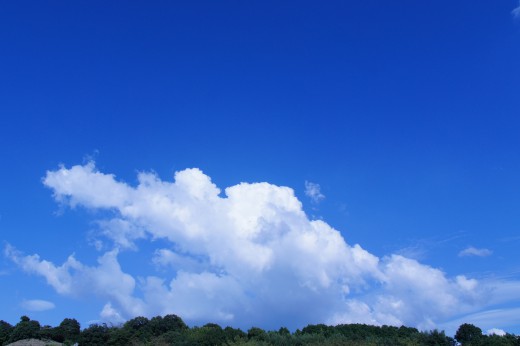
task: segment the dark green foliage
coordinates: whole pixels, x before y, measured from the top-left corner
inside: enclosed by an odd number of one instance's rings
[[[45,326],[41,327],[38,321],[31,320],[26,316],[22,316],[19,323],[14,326],[0,320],[0,345],[23,339],[34,338],[62,342],[66,345],[71,345],[77,342],[82,346],[166,346],[170,345],[181,346],[237,346],[241,345],[256,346],[318,346],[322,345],[335,346],[453,346],[457,345],[454,339],[445,335],[443,331],[420,332],[416,328],[388,326],[376,326],[361,324],[346,324],[334,326],[328,326],[324,324],[309,325],[293,333],[283,326],[277,331],[267,331],[257,327],[250,328],[247,332],[230,327],[223,328],[217,324],[209,323],[201,327],[189,328],[177,315],[156,316],[151,319],[141,316],[132,319],[120,326],[108,326],[104,324],[94,324],[81,331],[79,322],[74,319],[66,318],[57,327]],[[510,334],[503,336],[493,335],[489,336],[483,335],[481,329],[470,324],[462,324],[454,337],[464,346],[520,346],[520,337]]]
[[[331,327],[324,324],[319,324],[317,325],[309,325],[303,328],[301,332],[303,334],[321,334],[319,335],[329,336],[333,334],[333,330],[340,327],[341,326]]]
[[[416,345],[439,346],[450,346],[454,345],[454,340],[448,337],[443,333],[436,330],[429,332],[419,332],[416,328],[412,328],[403,326],[399,327],[391,326],[376,326],[361,324],[348,324],[344,325],[330,326],[321,324],[317,325],[310,325],[295,333],[296,336],[300,335],[308,338],[313,337],[313,340],[300,338],[302,345],[349,345],[356,346],[358,345],[397,346],[401,345],[406,346]],[[322,339],[314,338],[320,335]]]
[[[433,330],[428,333],[425,332],[421,333],[421,338],[419,338],[421,345],[432,346],[451,346],[455,345],[455,340],[445,335],[444,331]]]
[[[236,340],[243,339],[247,338],[247,334],[241,330],[240,329],[236,329],[228,326],[229,327],[224,328],[224,333],[226,340],[231,341]]]
[[[258,341],[264,341],[267,339],[266,332],[262,329],[257,327],[253,327],[248,330],[247,335],[248,339]]]
[[[119,337],[128,337],[132,340],[138,340],[142,342],[149,341],[153,336],[152,332],[152,328],[149,320],[145,317],[140,316],[131,319],[124,324],[122,329],[123,329],[121,333],[119,333]]]
[[[139,345],[154,344],[158,343],[163,344],[171,344],[180,345],[186,343],[181,340],[187,340],[188,336],[186,333],[189,329],[179,316],[171,314],[163,317],[159,316],[150,319],[140,316],[132,319],[123,324],[122,328],[110,327],[110,335],[108,345]]]
[[[480,342],[483,337],[481,329],[471,324],[464,323],[460,326],[455,335],[455,339],[463,345],[461,346],[474,345],[480,345]]]
[[[158,336],[170,331],[182,332],[187,330],[188,326],[184,322],[179,316],[171,314],[160,317],[162,316],[153,317],[150,321],[150,327],[153,335]]]
[[[188,344],[191,345],[211,346],[214,345],[222,345],[226,342],[225,334],[222,328],[216,324],[210,323],[200,327],[194,327],[188,331]]]
[[[39,332],[39,339],[46,340],[51,340],[62,343],[65,339],[60,331],[58,327],[54,328],[50,326],[46,325],[42,327],[41,328]]]
[[[56,329],[56,333],[62,338],[65,343],[69,344],[73,344],[79,340],[81,330],[79,322],[75,319],[65,318]],[[52,339],[55,340],[57,339]]]
[[[79,343],[80,345],[97,346],[102,346],[107,345],[110,337],[110,332],[109,327],[105,324],[93,324],[88,327],[81,332]]]
[[[473,346],[475,345],[480,346],[520,346],[520,337],[511,334],[507,334],[504,336],[492,335],[488,336],[484,335],[481,335],[468,343],[464,344]]]
[[[28,316],[22,316],[19,323],[16,324],[9,337],[7,343],[11,343],[20,340],[34,338],[38,339],[41,336],[39,335],[40,329],[40,325],[38,321],[34,321],[30,320]]]
[[[165,333],[154,339],[154,345],[167,345],[186,346],[190,345],[190,341],[188,339],[188,333],[186,332],[173,331],[169,331]]]
[[[116,346],[119,345],[130,345],[135,341],[132,341],[132,334],[127,330],[123,328],[117,328],[113,327],[109,329],[109,338],[107,344],[108,345]]]
[[[137,331],[140,330],[144,328],[149,325],[149,320],[145,317],[140,316],[127,321],[123,326],[123,328],[133,331]]]
[[[11,324],[2,320],[0,320],[0,345],[2,345],[7,342],[14,328]]]
[[[283,336],[290,335],[290,331],[285,327],[281,327],[278,332],[278,334],[283,335]]]

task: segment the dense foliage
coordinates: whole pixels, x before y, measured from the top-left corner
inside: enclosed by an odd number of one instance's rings
[[[81,346],[158,345],[203,346],[226,345],[230,346],[253,345],[265,346],[269,345],[286,346],[326,345],[339,346],[423,346],[453,346],[459,344],[463,346],[520,346],[520,337],[510,334],[503,336],[494,335],[488,336],[483,334],[480,328],[470,324],[462,324],[453,338],[446,336],[444,332],[436,330],[425,332],[410,327],[378,326],[359,324],[349,324],[329,326],[323,324],[309,325],[292,333],[285,326],[276,331],[266,331],[257,327],[250,328],[247,332],[230,327],[223,328],[217,324],[209,323],[200,327],[188,327],[181,318],[175,315],[168,315],[150,318],[136,317],[119,326],[100,324],[93,324],[83,330],[75,319],[65,318],[58,327],[42,326],[37,322],[23,315],[15,327],[4,321],[0,321],[0,345],[7,345],[18,340],[33,338],[60,342],[70,346],[77,343]]]

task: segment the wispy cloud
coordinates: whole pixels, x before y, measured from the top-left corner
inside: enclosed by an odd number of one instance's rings
[[[9,271],[7,270],[0,270],[0,276],[5,276],[9,275]]]
[[[318,203],[325,199],[325,194],[324,196],[321,192],[321,188],[319,184],[310,182],[309,181],[305,181],[305,194],[310,198],[312,202],[317,203]]]
[[[413,258],[417,260],[423,260],[427,258],[430,252],[434,252],[439,251],[438,249],[446,245],[452,243],[456,240],[462,238],[466,236],[465,232],[459,231],[454,233],[448,234],[442,237],[437,236],[424,238],[411,239],[409,245],[404,247],[399,248],[393,252],[401,255],[405,257]]]
[[[484,330],[494,330],[515,327],[520,323],[520,308],[516,307],[511,308],[491,309],[477,312],[472,314],[468,314],[445,323],[441,323],[439,327],[445,330],[448,335],[453,335],[461,324],[466,323],[470,323],[480,327]]]
[[[512,11],[513,16],[516,18],[520,18],[520,3],[519,1],[519,6]]]
[[[50,310],[55,308],[55,304],[49,301],[36,299],[37,300],[26,300],[22,301],[21,306],[25,310],[34,312],[45,311]]]
[[[491,255],[492,251],[488,249],[484,248],[479,249],[472,246],[470,246],[465,249],[459,252],[459,257],[475,256],[480,257],[486,257]]]

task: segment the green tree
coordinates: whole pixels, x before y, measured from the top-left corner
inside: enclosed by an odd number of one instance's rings
[[[99,346],[103,346],[107,345],[110,336],[109,331],[110,333],[108,326],[105,324],[93,324],[81,332],[79,343],[80,345]]]
[[[190,345],[205,346],[222,345],[226,340],[225,334],[223,330],[219,325],[213,323],[209,323],[201,327],[195,327],[191,329],[188,333],[188,340]]]
[[[333,334],[334,334],[335,331],[339,331],[341,329],[339,328],[345,329],[345,327],[349,328],[349,325],[340,325],[335,327],[331,327],[324,324],[319,324],[315,325],[308,325],[302,329],[301,333],[304,334],[320,334],[325,336],[329,336]]]
[[[126,345],[133,345],[134,343],[132,340],[132,335],[127,329],[123,328],[109,328],[109,341],[108,339],[107,345],[115,346]]]
[[[8,343],[12,343],[16,341],[26,339],[33,338],[40,339],[39,331],[40,333],[40,323],[37,321],[30,320],[30,318],[26,316],[22,316],[19,323],[17,323],[12,331],[8,340]]]
[[[248,339],[251,340],[261,341],[265,341],[267,337],[266,332],[262,329],[257,327],[253,327],[248,330],[247,335]]]
[[[444,331],[439,331],[435,329],[435,330],[431,331],[428,333],[424,333],[422,334],[423,336],[421,344],[427,346],[451,346],[455,344],[453,339],[445,335]]]
[[[474,325],[465,323],[460,326],[457,331],[455,335],[455,339],[463,345],[461,346],[474,345],[478,345],[483,337],[482,330]]]
[[[2,320],[0,320],[0,345],[2,345],[8,341],[10,337],[12,330],[13,332],[14,327],[10,324],[9,323]]]
[[[289,329],[285,327],[281,327],[278,331],[278,334],[285,336],[290,335],[290,333]]]
[[[123,328],[130,330],[136,331],[146,327],[149,323],[149,321],[146,317],[138,316],[124,323]]]
[[[225,338],[227,342],[229,342],[240,339],[244,338],[244,340],[247,336],[247,334],[241,330],[240,329],[236,329],[229,326],[228,326],[223,330],[224,332]]]
[[[188,330],[188,326],[184,322],[178,315],[170,314],[163,317],[160,316],[154,317],[150,320],[150,325],[152,332],[154,336],[158,336],[163,334],[167,332],[173,331],[182,332]]]
[[[61,332],[58,328],[54,328],[48,325],[45,325],[40,329],[39,334],[39,339],[46,340],[51,340],[55,341],[60,342],[60,343],[64,341],[64,338]]]
[[[81,329],[80,324],[76,319],[65,318],[56,329],[60,332],[63,337],[63,340],[67,343],[74,343],[78,341],[80,336]]]
[[[115,333],[119,338],[128,337],[132,339],[139,340],[143,342],[151,340],[152,336],[153,336],[152,329],[150,322],[146,317],[138,316],[126,322],[121,329],[115,332]]]

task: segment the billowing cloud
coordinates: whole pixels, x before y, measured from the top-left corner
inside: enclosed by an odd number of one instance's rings
[[[472,246],[470,246],[465,249],[459,252],[459,257],[475,256],[480,257],[486,257],[491,255],[492,251],[488,249],[482,248],[483,249],[476,248]]]
[[[21,306],[24,309],[28,311],[35,312],[45,311],[50,310],[55,308],[55,304],[49,301],[36,299],[37,300],[26,300],[22,301]]]
[[[319,184],[314,183],[307,181],[305,181],[305,194],[310,198],[313,203],[318,203],[325,199],[325,194],[324,196],[321,192],[321,188]]]
[[[412,325],[428,329],[456,315],[475,312],[489,301],[490,290],[480,282],[464,276],[449,277],[440,270],[399,255],[378,258],[357,244],[349,245],[339,232],[323,221],[308,219],[292,189],[265,183],[242,183],[225,189],[224,193],[199,169],[187,169],[176,173],[173,182],[163,181],[152,173],[139,173],[136,187],[117,181],[114,175],[99,172],[93,163],[48,172],[42,182],[52,190],[56,200],[72,208],[81,207],[110,211],[99,215],[112,215],[96,222],[102,230],[98,235],[112,249],[100,255],[96,265],[83,264],[72,255],[60,266],[33,255],[25,255],[10,246],[6,247],[6,255],[26,272],[40,275],[60,294],[74,296],[94,294],[106,301],[100,312],[100,318],[116,322],[139,315],[150,316],[169,313],[176,313],[190,323],[217,322],[248,328],[251,324],[274,329],[284,325],[294,328],[311,323],[365,322],[373,324]],[[130,249],[139,252],[138,241],[147,245],[151,274],[144,277],[131,275],[132,268],[123,268],[119,259],[121,252]]]

